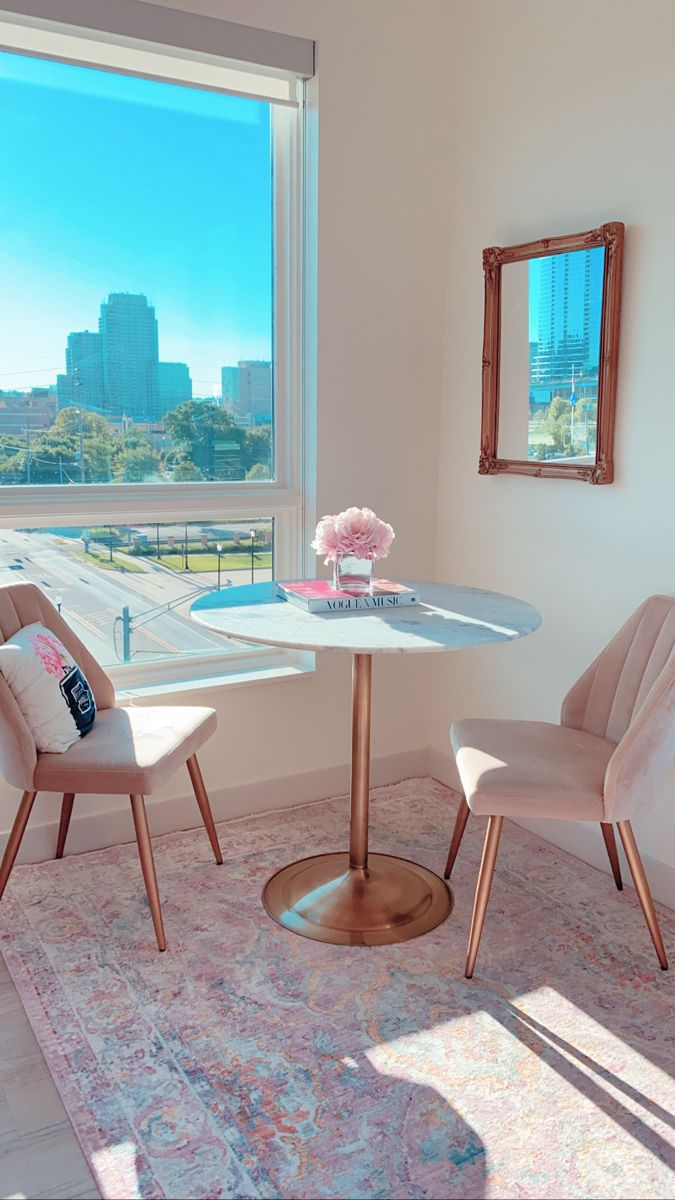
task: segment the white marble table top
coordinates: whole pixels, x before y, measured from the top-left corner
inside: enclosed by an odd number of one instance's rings
[[[274,584],[263,584],[206,593],[193,603],[190,615],[199,623],[241,641],[316,651],[337,650],[358,653],[437,652],[515,640],[536,630],[542,621],[539,612],[527,602],[499,593],[449,584],[403,581],[421,593],[422,604],[384,612],[308,613],[289,602],[275,598]]]

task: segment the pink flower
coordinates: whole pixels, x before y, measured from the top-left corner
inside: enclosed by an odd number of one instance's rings
[[[315,537],[311,544],[311,546],[317,554],[325,555],[325,562],[334,561],[338,552],[336,536],[335,523],[337,518],[333,515],[326,515],[318,522],[315,533]]]
[[[367,508],[352,507],[335,516],[324,516],[318,525],[312,546],[318,554],[325,554],[325,562],[334,561],[339,554],[350,554],[363,559],[379,559],[388,555],[394,535],[392,527],[379,519],[373,511]]]

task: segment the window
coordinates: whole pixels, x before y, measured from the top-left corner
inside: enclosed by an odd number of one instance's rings
[[[182,55],[155,68],[146,46],[136,67],[132,49],[106,43],[95,51],[70,33],[66,62],[40,56],[62,53],[60,33],[22,29],[16,52],[0,50],[0,113],[5,167],[0,185],[2,290],[0,300],[0,579],[31,578],[51,596],[104,665],[128,684],[209,677],[223,670],[223,650],[236,671],[246,662],[271,658],[264,650],[238,649],[189,622],[189,600],[204,587],[227,587],[302,572],[303,504],[302,319],[302,105],[294,102],[298,82],[283,84],[281,101],[231,93],[200,83],[200,71],[225,69]],[[41,54],[30,53],[35,33]]]

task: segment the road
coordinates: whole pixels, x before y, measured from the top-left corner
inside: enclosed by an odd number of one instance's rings
[[[193,623],[188,616],[189,605],[195,596],[213,587],[215,580],[205,573],[177,573],[153,561],[132,559],[133,564],[142,567],[140,572],[101,569],[81,558],[82,544],[79,540],[61,537],[51,532],[0,530],[0,583],[6,584],[26,580],[36,583],[54,602],[57,595],[62,597],[61,613],[103,666],[116,665],[122,659],[122,608],[128,606],[132,620],[131,650],[133,662],[237,651],[226,639]],[[226,573],[234,586],[251,582],[249,569]],[[256,571],[256,581],[272,578],[269,570]],[[162,607],[168,603],[176,606],[168,611]]]

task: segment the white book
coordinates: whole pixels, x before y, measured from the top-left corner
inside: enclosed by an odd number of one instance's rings
[[[322,580],[302,580],[276,583],[277,595],[310,613],[325,612],[341,612],[361,610],[381,612],[420,604],[420,593],[401,584],[375,578],[372,582],[371,592],[358,596],[353,596],[346,592],[334,589],[330,581]]]

